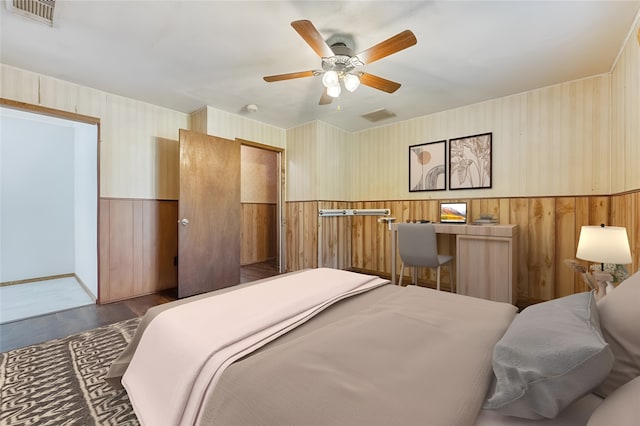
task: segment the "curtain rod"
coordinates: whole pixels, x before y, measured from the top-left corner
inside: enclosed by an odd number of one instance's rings
[[[319,209],[319,217],[340,216],[366,216],[364,215],[373,216],[385,216],[390,214],[390,209]]]

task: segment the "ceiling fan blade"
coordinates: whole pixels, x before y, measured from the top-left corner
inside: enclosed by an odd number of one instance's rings
[[[366,50],[361,52],[356,55],[364,64],[369,64],[385,57],[391,55],[416,44],[417,40],[414,34],[410,30],[406,30]]]
[[[319,101],[319,105],[324,105],[331,104],[333,100],[333,97],[329,96],[327,92],[327,89],[325,88]]]
[[[272,82],[286,80],[306,77],[310,77],[314,76],[314,71],[302,71],[298,72],[283,74],[268,76],[263,77],[264,80],[268,82]]]
[[[393,93],[401,87],[401,84],[396,82],[392,81],[367,73],[362,73],[360,77],[360,83],[373,88],[389,93]]]
[[[307,43],[316,53],[319,57],[330,57],[335,55],[322,36],[315,27],[309,20],[300,20],[291,22],[291,25]]]

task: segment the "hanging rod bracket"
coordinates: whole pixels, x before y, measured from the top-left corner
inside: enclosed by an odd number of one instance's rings
[[[319,216],[322,217],[345,216],[386,216],[390,215],[390,209],[319,209]]]

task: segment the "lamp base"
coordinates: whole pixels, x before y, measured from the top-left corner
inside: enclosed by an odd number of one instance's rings
[[[613,280],[613,276],[607,272],[599,271],[593,271],[592,275],[595,279],[597,283],[597,286],[595,290],[595,295],[596,301],[600,300],[607,294],[608,290],[608,284],[612,287],[611,281]]]

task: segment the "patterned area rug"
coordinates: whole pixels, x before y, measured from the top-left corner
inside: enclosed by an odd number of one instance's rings
[[[135,318],[85,332],[0,354],[0,425],[139,425],[125,390],[113,390],[103,379],[111,363],[121,352],[131,339],[140,319]]]

